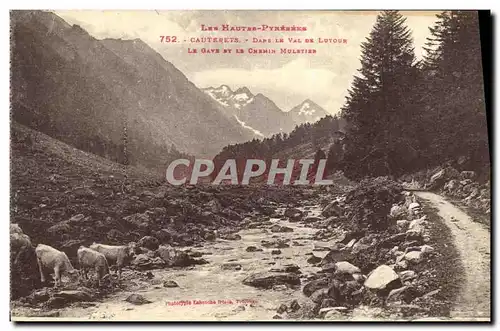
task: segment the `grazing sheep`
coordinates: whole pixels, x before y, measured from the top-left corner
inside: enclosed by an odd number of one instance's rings
[[[46,281],[46,277],[45,270],[49,269],[54,271],[55,276],[55,280],[54,287],[61,285],[61,275],[67,274],[71,279],[78,275],[77,269],[74,269],[68,257],[65,253],[58,250],[50,246],[42,244],[39,244],[35,250],[36,255],[42,283]]]
[[[98,278],[99,286],[101,286],[101,282],[109,273],[109,268],[106,257],[102,254],[96,251],[86,247],[80,246],[77,252],[78,260],[80,267],[81,273],[84,279],[88,279],[87,273],[89,269],[94,269]]]
[[[110,265],[115,264],[117,268],[118,279],[122,278],[121,277],[121,269],[130,263],[135,253],[135,243],[131,243],[128,245],[116,246],[100,244],[94,242],[89,248],[100,253],[104,255]]]

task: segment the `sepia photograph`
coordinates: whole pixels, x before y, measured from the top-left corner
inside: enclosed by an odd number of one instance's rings
[[[491,13],[487,10],[81,10],[18,10],[9,10],[10,60],[10,321],[15,322],[311,322],[492,322],[491,209]]]

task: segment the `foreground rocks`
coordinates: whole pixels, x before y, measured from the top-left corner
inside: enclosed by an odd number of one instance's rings
[[[292,287],[300,285],[300,278],[295,273],[291,273],[267,272],[263,272],[259,273],[253,274],[243,280],[243,284],[259,288],[270,289],[276,285],[286,285]]]
[[[411,193],[403,192],[382,181],[350,196],[347,200],[343,211],[336,211],[339,202],[330,203],[325,207],[326,215],[336,216],[336,222],[331,231],[340,232],[344,231],[344,236],[337,239],[336,243],[330,246],[330,252],[318,263],[322,270],[312,274],[302,288],[302,292],[309,301],[301,306],[296,313],[290,314],[287,304],[280,308],[280,316],[294,316],[300,318],[320,318],[336,320],[349,319],[356,319],[355,315],[374,316],[385,319],[403,318],[410,315],[427,316],[429,310],[422,306],[421,302],[436,299],[428,299],[427,293],[433,293],[431,272],[425,272],[426,268],[433,268],[426,264],[437,252],[430,242],[429,224],[418,201]],[[371,203],[369,191],[374,195],[381,195],[380,191],[384,191],[385,199],[380,201],[385,207],[379,210],[378,218],[357,218],[359,211],[351,212],[353,206],[367,207]],[[345,213],[351,213],[347,218]]]

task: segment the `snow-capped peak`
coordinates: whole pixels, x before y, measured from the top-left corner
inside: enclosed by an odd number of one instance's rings
[[[317,121],[328,114],[326,111],[314,102],[308,99],[305,100],[305,101],[293,108],[290,112],[297,122],[301,123],[308,122],[312,123]]]

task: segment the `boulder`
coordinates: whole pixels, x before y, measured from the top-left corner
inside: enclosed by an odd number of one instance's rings
[[[322,215],[326,217],[334,216],[338,216],[342,215],[342,210],[339,205],[339,201],[335,200],[334,201],[327,205],[322,211]]]
[[[273,268],[269,271],[274,272],[281,272],[300,273],[300,268],[298,265],[294,264],[288,264],[278,268]]]
[[[391,207],[389,215],[393,218],[403,217],[406,216],[406,211],[404,207],[396,204]]]
[[[91,291],[87,289],[84,289],[80,290],[67,290],[52,294],[54,298],[59,298],[63,299],[65,303],[68,303],[82,301],[91,301],[94,299]]]
[[[348,317],[339,311],[340,310],[335,309],[331,309],[326,312],[324,316],[324,320],[331,320],[335,321],[342,320],[346,320],[347,318]]]
[[[423,257],[423,253],[420,251],[413,251],[406,253],[404,257],[405,260],[413,264],[416,264],[422,261]]]
[[[70,233],[72,227],[69,222],[70,221],[61,221],[52,226],[47,229],[47,232],[52,235],[55,235],[62,236],[62,235]]]
[[[230,240],[241,240],[241,236],[238,234],[234,233],[230,233],[228,234],[224,234],[220,236],[221,239]]]
[[[427,254],[431,253],[435,250],[432,246],[428,245],[424,245],[422,246],[421,246],[420,250],[423,254]]]
[[[274,255],[280,255],[282,253],[281,250],[277,249],[275,249],[271,251],[271,254]]]
[[[278,285],[282,284],[291,286],[295,286],[300,285],[300,278],[294,273],[286,273],[264,272],[253,274],[247,277],[243,280],[243,284],[254,287],[261,288],[271,289],[274,285]]]
[[[316,303],[321,303],[323,300],[324,299],[328,298],[328,288],[322,288],[313,292],[310,297],[311,300]]]
[[[315,216],[307,216],[309,217],[305,217],[302,221],[302,223],[307,224],[319,222],[323,220],[322,218]]]
[[[131,263],[131,265],[137,269],[142,270],[161,268],[165,266],[165,262],[159,257],[154,258],[153,255],[155,253],[150,251],[149,253],[136,255],[134,259]]]
[[[137,305],[141,305],[150,303],[153,302],[147,299],[143,296],[139,294],[131,294],[124,300],[126,301],[133,304]]]
[[[368,276],[364,284],[364,286],[370,289],[377,290],[383,290],[392,287],[392,288],[399,287],[395,285],[400,283],[400,279],[397,273],[390,267],[386,265],[381,265],[372,271]]]
[[[294,312],[300,309],[301,307],[297,300],[296,299],[292,301],[290,305],[290,311]]]
[[[285,313],[288,309],[288,308],[285,304],[281,304],[277,310],[276,312],[279,314],[281,314]]]
[[[334,247],[321,261],[321,265],[325,265],[342,261],[349,260],[352,258],[352,254],[349,250],[339,249]]]
[[[246,252],[254,252],[263,251],[263,249],[255,247],[256,246],[249,246],[246,248]]]
[[[156,250],[159,246],[159,242],[157,238],[150,236],[144,236],[144,237],[140,239],[137,243],[138,246],[140,247],[144,247],[150,250]]]
[[[382,240],[377,244],[378,247],[383,248],[389,248],[393,247],[406,239],[406,234],[404,233],[398,233]]]
[[[316,264],[322,261],[322,259],[321,258],[316,256],[313,254],[312,253],[311,257],[308,258],[307,261],[309,264]]]
[[[279,239],[266,240],[262,240],[261,242],[262,246],[266,247],[267,248],[285,248],[290,247],[289,244],[287,244],[285,240],[281,239],[277,238]]]
[[[179,286],[175,281],[169,280],[167,280],[163,282],[163,286],[167,288],[172,288],[179,287]]]
[[[271,232],[276,233],[293,232],[293,229],[289,227],[285,226],[281,226],[277,224],[276,224],[271,227]]]
[[[193,259],[190,258],[188,254],[182,251],[177,250],[172,247],[168,245],[160,245],[156,252],[158,256],[165,262],[167,267],[178,266],[187,266],[193,264]]]
[[[420,208],[420,204],[416,202],[413,202],[409,204],[408,209],[409,211],[410,209],[410,211],[415,209]]]
[[[340,261],[342,262],[337,262],[335,265],[335,274],[351,274],[361,273],[361,270],[357,267],[346,261]]]
[[[285,210],[284,215],[286,217],[290,218],[291,221],[298,221],[302,218],[303,214],[303,212],[298,209],[294,208],[289,208]]]
[[[391,290],[389,294],[386,299],[386,302],[396,301],[400,301],[401,299],[401,297],[408,288],[408,286],[403,286],[403,287]]]
[[[445,184],[443,189],[448,192],[450,193],[454,193],[460,186],[460,184],[458,180],[454,179],[452,179]]]
[[[312,293],[319,289],[323,288],[327,288],[329,285],[329,279],[327,278],[322,278],[314,280],[313,280],[305,285],[302,290],[303,294],[308,297],[312,295]]]
[[[225,263],[221,265],[221,269],[224,270],[229,270],[238,271],[242,269],[242,268],[241,264],[237,263]]]

